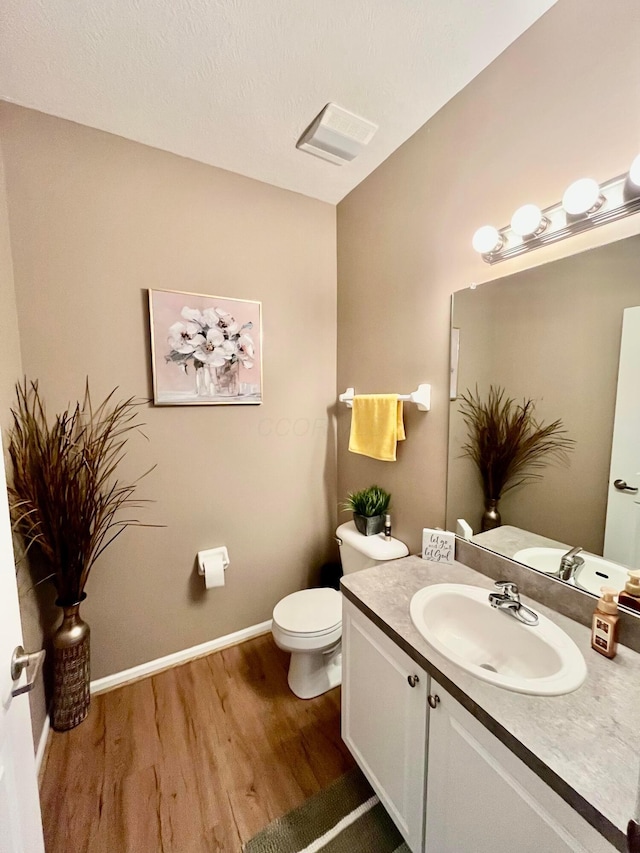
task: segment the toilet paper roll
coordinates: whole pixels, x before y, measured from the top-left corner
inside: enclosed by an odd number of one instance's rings
[[[211,551],[203,551],[198,553],[198,562],[200,573],[204,575],[206,589],[224,586],[225,582],[225,565],[223,553],[219,550],[213,550]]]

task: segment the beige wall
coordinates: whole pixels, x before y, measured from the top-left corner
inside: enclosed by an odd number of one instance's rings
[[[11,421],[9,410],[14,394],[14,384],[21,374],[22,370],[19,333],[17,323],[17,312],[13,274],[13,267],[10,240],[10,233],[6,194],[4,160],[0,148],[0,345],[2,349],[0,360],[0,426],[4,434]]]
[[[422,526],[445,524],[450,294],[474,281],[487,281],[638,229],[635,217],[620,226],[611,226],[490,269],[471,249],[471,236],[481,224],[505,225],[516,207],[531,200],[543,207],[558,201],[569,182],[585,174],[603,181],[624,171],[639,150],[640,52],[637,48],[640,14],[636,0],[560,0],[552,9],[382,165],[338,206],[338,388],[353,386],[362,392],[411,391],[422,381],[433,384],[433,407],[427,415],[407,406],[407,441],[400,446],[398,463],[381,463],[346,452],[350,416],[346,409],[339,413],[339,496],[375,481],[393,492],[395,534],[418,550]]]
[[[92,629],[92,677],[99,677],[267,620],[277,599],[309,583],[322,562],[332,555],[331,531],[335,521],[335,441],[329,411],[335,400],[336,342],[335,207],[65,121],[4,104],[0,111],[23,366],[27,376],[39,379],[51,412],[78,398],[88,375],[96,399],[118,385],[122,396],[151,394],[146,289],[162,288],[262,300],[264,327],[264,404],[260,406],[147,407],[143,413],[149,442],[132,441],[125,471],[132,476],[157,462],[157,467],[141,486],[140,495],[154,500],[142,515],[165,528],[128,530],[97,563],[88,583],[84,614]],[[225,588],[206,592],[193,563],[198,549],[227,544],[231,561]]]

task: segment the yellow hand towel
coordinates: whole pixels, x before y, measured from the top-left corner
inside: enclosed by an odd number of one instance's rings
[[[398,399],[398,395],[388,394],[372,394],[370,395],[355,395],[353,402],[349,451],[383,461],[395,461],[397,442],[406,438],[403,421],[403,403]]]

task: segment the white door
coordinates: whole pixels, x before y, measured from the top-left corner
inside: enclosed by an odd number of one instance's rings
[[[22,636],[8,508],[3,452],[0,442],[0,688],[1,694],[0,721],[0,853],[39,853],[44,850],[28,698],[27,693],[12,697],[12,690],[25,681],[26,673],[15,683],[11,676],[11,659],[15,647],[22,644]]]
[[[624,309],[610,474],[604,548],[603,557],[625,565],[640,568],[640,307]]]
[[[615,848],[475,718],[432,679],[430,692],[440,700],[429,714],[427,793],[425,853],[563,853],[615,853]]]
[[[342,737],[413,853],[421,853],[423,841],[427,698],[428,678],[426,673],[378,628],[347,600],[343,598],[343,671],[342,694]]]

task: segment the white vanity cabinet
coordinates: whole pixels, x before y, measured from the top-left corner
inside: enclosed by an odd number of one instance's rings
[[[424,806],[428,676],[420,667],[352,604],[343,599],[343,616],[342,737],[413,853],[423,851],[424,826]]]
[[[614,853],[615,848],[570,806],[347,599],[343,603],[343,625],[342,737],[405,839],[412,853],[578,853]]]
[[[521,853],[586,853],[614,853],[615,849],[583,818],[448,693],[431,678],[430,691],[438,705],[429,712],[425,847],[426,853],[504,853],[514,851]]]

